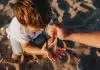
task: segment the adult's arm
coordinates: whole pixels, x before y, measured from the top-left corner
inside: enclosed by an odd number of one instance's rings
[[[56,30],[57,34],[57,37],[63,40],[69,40],[77,42],[91,46],[98,48],[100,48],[100,32],[84,33],[69,33],[64,31],[63,28],[58,27],[60,26],[50,25],[53,26],[55,29],[56,27],[57,32]],[[49,27],[47,31],[47,33],[51,36],[53,35],[51,34],[53,31],[52,32],[53,28],[51,27],[52,28]],[[54,31],[55,31],[55,30],[54,29]],[[54,35],[55,35],[55,34],[54,33]]]
[[[91,33],[73,33],[68,36],[67,36],[63,39],[68,40],[69,40],[77,42],[91,46],[98,48],[100,48],[100,32],[95,32]]]

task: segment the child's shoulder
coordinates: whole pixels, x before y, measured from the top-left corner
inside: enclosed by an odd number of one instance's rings
[[[18,21],[16,17],[13,17],[10,24],[10,27],[15,28],[23,27],[22,26],[22,24]]]
[[[11,21],[11,24],[20,24],[20,23],[17,19],[16,17],[13,17]]]

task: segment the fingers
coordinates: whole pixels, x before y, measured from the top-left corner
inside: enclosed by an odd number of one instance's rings
[[[58,19],[59,23],[63,22],[63,21],[62,17],[64,16],[59,16]]]
[[[53,63],[55,62],[55,60],[53,56],[48,52],[48,55],[47,56],[49,60]]]
[[[64,48],[58,48],[55,50],[63,52],[64,51],[66,51],[66,49]]]
[[[57,38],[51,38],[48,42],[48,47],[51,48],[55,46],[56,46],[57,42]]]
[[[64,56],[66,56],[66,49],[62,48],[57,48],[55,53],[57,57],[62,58]]]

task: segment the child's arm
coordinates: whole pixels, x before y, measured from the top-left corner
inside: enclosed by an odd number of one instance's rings
[[[34,56],[35,55],[41,55],[46,57],[49,58],[52,63],[55,61],[52,56],[47,49],[43,49],[36,47],[38,46],[33,46],[29,44],[21,44],[22,47],[25,52],[29,54]]]
[[[47,51],[46,50],[42,50],[39,48],[36,47],[38,46],[33,46],[29,44],[21,44],[22,47],[25,52],[32,55],[47,55]]]

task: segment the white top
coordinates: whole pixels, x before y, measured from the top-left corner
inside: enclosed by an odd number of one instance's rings
[[[42,31],[38,32],[33,32],[25,29],[25,27],[21,24],[20,23],[17,19],[18,18],[14,17],[11,22],[11,23],[8,28],[7,30],[8,38],[11,37],[16,40],[22,44],[28,43],[31,39],[35,39],[41,32]]]

